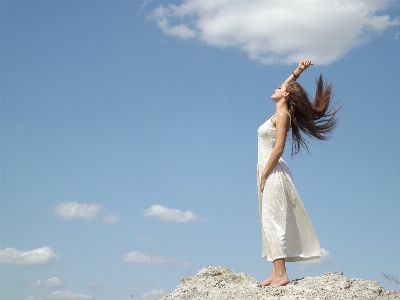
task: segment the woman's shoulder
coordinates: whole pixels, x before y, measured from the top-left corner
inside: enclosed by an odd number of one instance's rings
[[[291,117],[289,113],[289,112],[282,110],[276,113],[271,117],[271,121],[275,128],[276,126],[277,128],[277,124],[285,126],[285,128],[288,124],[290,128],[291,126]]]
[[[281,110],[277,112],[270,118],[274,118],[276,116],[282,115],[286,116],[285,115],[289,117],[290,119],[291,117],[289,112],[284,110]]]

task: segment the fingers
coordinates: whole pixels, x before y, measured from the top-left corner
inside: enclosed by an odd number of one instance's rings
[[[308,66],[313,65],[312,61],[310,60],[301,60],[300,64],[301,62],[301,66],[302,65],[305,67],[310,67]]]

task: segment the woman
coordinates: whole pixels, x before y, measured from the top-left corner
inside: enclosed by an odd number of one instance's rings
[[[308,151],[307,142],[301,134],[321,140],[325,140],[335,127],[337,123],[335,115],[338,110],[330,111],[330,102],[333,86],[325,84],[321,75],[317,81],[317,88],[315,102],[311,102],[307,93],[295,80],[313,63],[309,60],[302,60],[298,67],[280,87],[276,89],[271,97],[276,104],[276,113],[258,129],[258,153],[257,180],[259,191],[259,204],[262,228],[262,255],[273,263],[271,275],[258,286],[284,286],[290,282],[286,271],[285,262],[302,261],[320,258],[322,254],[319,242],[311,222],[293,183],[292,176],[287,164],[281,157],[283,153],[288,132],[292,129],[292,155],[297,154],[304,146]]]

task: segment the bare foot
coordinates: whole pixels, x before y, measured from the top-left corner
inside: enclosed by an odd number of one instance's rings
[[[258,282],[258,286],[262,287],[265,286],[269,286],[273,280],[274,278],[272,275],[271,276],[264,280],[263,282],[259,283]]]
[[[290,283],[289,279],[286,274],[282,276],[275,276],[269,286],[274,287],[282,286],[286,286],[289,282]]]

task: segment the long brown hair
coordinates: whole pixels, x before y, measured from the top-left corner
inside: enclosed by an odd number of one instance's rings
[[[295,155],[300,152],[301,148],[305,148],[309,152],[307,144],[309,142],[301,135],[300,131],[301,131],[308,136],[320,140],[326,140],[330,138],[329,134],[333,131],[337,124],[336,114],[341,107],[341,106],[335,109],[331,104],[332,92],[332,85],[324,82],[322,75],[321,74],[317,80],[316,94],[314,102],[311,102],[308,94],[297,82],[293,81],[286,84],[286,90],[289,94],[288,103],[289,112],[291,116],[292,138],[292,155]]]

